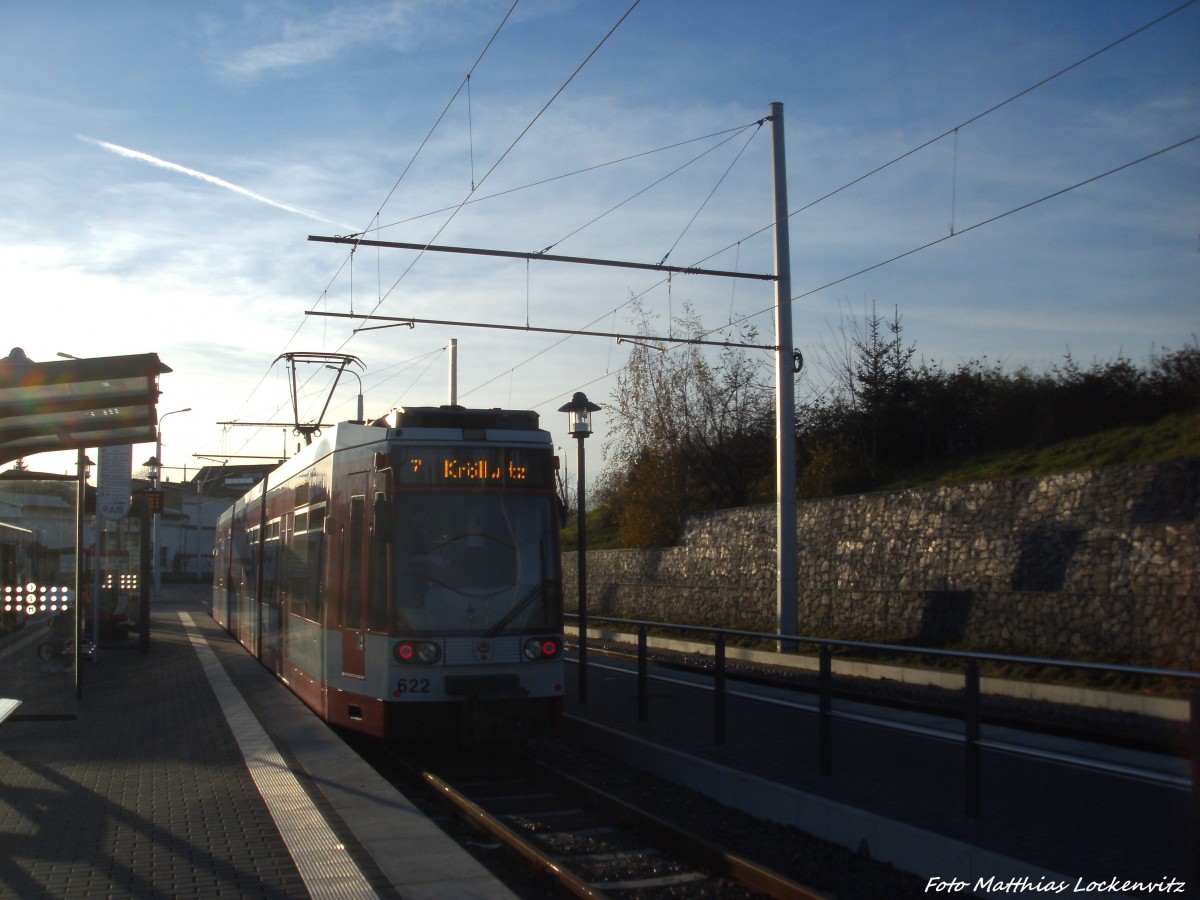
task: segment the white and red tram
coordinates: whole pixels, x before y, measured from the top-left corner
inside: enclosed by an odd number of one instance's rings
[[[427,407],[401,410],[373,425],[339,424],[282,465],[223,514],[217,525],[212,616],[326,721],[393,741],[434,736],[473,740],[517,738],[552,726],[560,712],[564,687],[562,590],[552,439],[533,412]]]

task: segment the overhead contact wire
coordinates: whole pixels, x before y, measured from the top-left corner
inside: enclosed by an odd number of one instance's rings
[[[499,198],[511,194],[541,186],[601,169],[709,139],[726,135],[740,133],[756,123],[749,124],[735,127],[629,155],[621,158],[538,180],[524,185],[469,199],[463,205],[469,205]],[[377,225],[367,231],[379,231],[452,210],[456,206],[447,206],[383,225]]]
[[[687,168],[721,147],[736,137],[735,133],[716,144],[652,182],[646,186],[551,244],[543,248],[539,253],[543,254],[547,253],[559,244],[581,232],[603,218]],[[740,151],[734,162],[742,155]]]
[[[827,289],[977,229],[996,222],[1140,164],[1192,143],[1200,139],[1199,133],[1153,152],[988,218],[948,235],[943,236],[810,290],[789,298],[786,302],[790,303],[813,295]],[[703,333],[701,337],[708,337],[735,324],[743,324],[756,317],[774,311],[773,305],[729,324]],[[686,345],[690,341],[679,341],[663,350],[673,349]],[[614,374],[607,372],[582,386],[586,386]]]
[[[660,261],[658,265],[663,265],[693,224],[742,156],[752,140],[757,135],[766,119],[762,119],[757,123],[758,127],[752,133],[711,190],[670,248]]]
[[[815,288],[788,298],[789,303],[805,298],[864,274],[868,273],[937,245],[1041,204],[1187,145],[1200,139],[1200,133],[1136,159],[995,215],[947,235],[940,237]],[[736,324],[740,324],[758,316],[774,310],[774,305],[739,319]]]
[[[371,221],[376,221],[398,188],[464,88],[469,82],[470,76],[480,64],[521,0],[514,0],[508,11],[490,37],[472,65],[467,75],[451,97],[385,197]],[[325,296],[332,285],[350,262],[353,256],[353,247],[330,280],[321,296]],[[243,402],[243,407],[270,375],[273,366],[268,369]],[[304,326],[304,318],[285,343],[285,349],[292,344]],[[256,431],[242,443],[240,450],[249,444],[260,432]],[[351,334],[337,349],[342,350],[355,335]],[[378,308],[385,297],[380,297],[374,308]],[[311,309],[315,309],[321,300],[320,296]],[[363,234],[370,228],[370,224],[359,234]]]
[[[555,101],[572,82],[639,4],[642,0],[634,0],[634,2],[549,99],[479,180],[478,185],[482,185],[488,179]],[[424,255],[422,250],[410,263],[376,305],[372,312],[385,301]],[[432,245],[467,203],[468,195],[451,213],[430,239],[426,243]]]
[[[960,129],[976,122],[1107,52],[1195,4],[1200,0],[1188,1],[1078,60],[932,138],[789,213],[789,219],[860,183],[955,133]],[[777,224],[773,221],[740,239],[744,241],[770,230]],[[730,249],[734,245],[729,245],[696,262],[698,265]]]

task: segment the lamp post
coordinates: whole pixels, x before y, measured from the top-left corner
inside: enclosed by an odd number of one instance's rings
[[[81,653],[81,633],[83,622],[83,600],[85,586],[83,580],[83,541],[87,479],[92,461],[88,458],[84,449],[80,448],[77,452],[77,487],[76,510],[75,560],[74,601],[74,645],[73,674],[76,700],[81,699],[82,690]],[[93,643],[98,645],[98,632],[93,631]],[[93,610],[98,610],[98,604],[93,597]]]
[[[149,514],[151,531],[150,541],[151,569],[152,574],[149,595],[143,587],[141,595],[144,599],[148,596],[156,602],[158,598],[158,556],[157,543],[161,501],[161,493],[159,489],[161,464],[159,456],[154,455],[144,462],[151,485],[147,498],[147,510]],[[144,565],[140,571],[145,572]]]
[[[151,551],[152,555],[153,598],[156,603],[160,598],[161,576],[159,561],[159,547],[161,512],[161,496],[157,505],[153,507]],[[152,484],[152,490],[157,493],[160,489],[162,467],[162,422],[167,416],[191,411],[190,407],[165,413],[158,417],[158,423],[155,456],[146,462]]]
[[[592,433],[591,414],[602,407],[589,401],[584,392],[576,392],[570,402],[561,407],[559,411],[568,413],[569,433],[578,440],[577,474],[578,561],[578,622],[579,674],[579,700],[581,704],[587,703],[587,608],[586,585],[586,517],[585,492],[585,452],[584,441]]]

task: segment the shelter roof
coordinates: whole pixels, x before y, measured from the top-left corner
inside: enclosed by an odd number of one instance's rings
[[[20,348],[14,348],[7,358],[0,359],[0,464],[41,452],[153,442],[157,436],[158,375],[173,371],[152,354],[76,359],[39,363],[29,360]]]

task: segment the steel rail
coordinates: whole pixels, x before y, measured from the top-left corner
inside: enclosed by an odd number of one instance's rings
[[[629,823],[712,877],[727,878],[774,900],[828,900],[827,896],[723,848],[543,761],[525,757],[523,763],[554,782],[559,790],[601,810],[613,819]],[[552,878],[573,896],[593,900],[605,900],[610,896],[598,887],[586,882],[568,868],[571,859],[561,859],[544,852],[440,776],[389,748],[386,755],[430,787],[464,819],[500,842],[527,862],[538,872]]]
[[[571,791],[583,795],[588,801],[633,821],[636,825],[701,867],[734,880],[746,887],[776,900],[826,900],[826,895],[799,884],[767,868],[716,845],[611,794],[586,783],[541,761],[530,762]]]
[[[607,895],[596,890],[533,845],[503,823],[432,772],[422,770],[417,772],[420,778],[448,802],[466,819],[500,841],[540,871],[549,875],[574,896],[591,900],[605,900]]]

